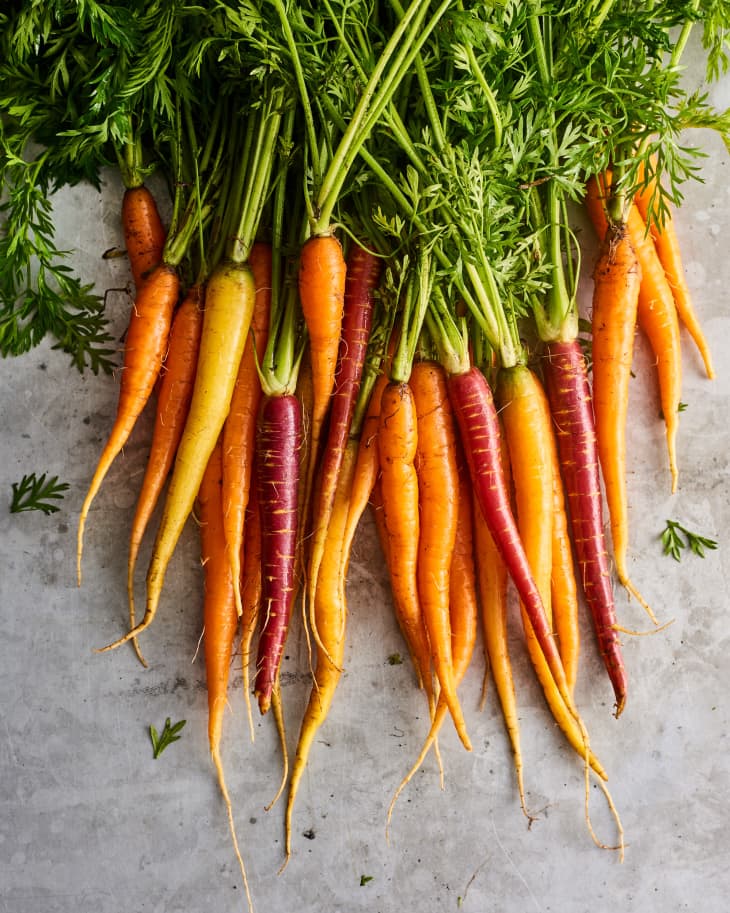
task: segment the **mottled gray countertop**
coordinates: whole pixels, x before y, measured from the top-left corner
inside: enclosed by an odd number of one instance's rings
[[[647,345],[638,337],[632,388],[628,465],[632,575],[661,618],[674,624],[651,636],[623,638],[631,689],[625,714],[616,722],[588,622],[583,622],[583,664],[576,695],[623,822],[627,844],[625,862],[593,844],[585,824],[583,767],[556,730],[522,653],[517,625],[513,637],[528,803],[539,815],[530,828],[519,809],[510,752],[492,687],[480,713],[481,646],[460,692],[475,750],[466,754],[447,723],[440,740],[445,772],[443,792],[433,757],[427,760],[396,808],[389,845],[385,839],[385,814],[392,791],[416,755],[427,727],[423,703],[407,665],[389,665],[388,656],[402,650],[370,516],[358,536],[348,583],[350,613],[345,670],[331,713],[314,746],[295,811],[293,856],[282,875],[283,804],[264,811],[280,779],[280,752],[271,719],[257,720],[255,743],[249,740],[238,666],[234,668],[222,751],[256,909],[270,913],[459,912],[464,913],[726,911],[730,894],[728,628],[730,505],[730,318],[726,304],[730,288],[730,158],[715,135],[703,135],[702,183],[689,184],[678,222],[690,285],[715,355],[719,376],[710,383],[686,334],[679,452],[680,490],[670,496],[662,427]],[[83,587],[75,581],[75,530],[81,502],[116,407],[116,379],[78,375],[64,356],[45,344],[24,357],[0,362],[0,528],[5,562],[0,579],[0,912],[14,913],[239,913],[246,904],[207,747],[204,670],[199,648],[202,585],[197,536],[190,523],[174,558],[157,620],[143,642],[151,668],[144,671],[129,648],[99,656],[93,650],[124,632],[126,539],[144,464],[152,417],[146,414],[94,503],[87,529]],[[120,244],[118,182],[111,177],[101,194],[80,187],[60,193],[56,205],[61,244],[74,249],[73,266],[100,289],[120,289],[129,281],[125,261],[101,260],[102,251]],[[11,484],[31,470],[58,475],[71,486],[58,514],[9,514]],[[291,751],[308,688],[306,647],[301,628],[293,626],[283,666],[283,692]],[[669,517],[720,541],[719,550],[678,562],[662,556],[658,535]],[[153,761],[147,727],[167,718],[188,720],[181,740]],[[616,834],[599,791],[591,787],[590,811],[598,835],[610,843]],[[124,291],[110,291],[107,304],[116,339],[123,334],[130,302]],[[651,626],[639,607],[617,591],[619,618],[626,627],[644,631]],[[717,107],[730,105],[729,78],[710,90]]]

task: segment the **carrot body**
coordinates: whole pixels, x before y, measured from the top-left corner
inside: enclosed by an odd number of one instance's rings
[[[629,236],[637,255],[641,272],[641,279],[637,315],[638,324],[647,337],[656,359],[661,406],[665,424],[669,463],[672,480],[672,492],[676,492],[678,476],[676,453],[676,440],[678,431],[682,370],[679,323],[674,298],[651,236],[646,234],[646,227],[636,206],[632,206],[627,221]]]
[[[306,241],[301,252],[298,282],[301,306],[309,338],[313,385],[313,410],[311,426],[311,445],[313,453],[310,463],[317,458],[320,436],[334,384],[344,304],[346,265],[340,243],[334,235],[314,236]]]
[[[77,546],[77,577],[80,585],[84,527],[91,504],[114,460],[126,443],[153,390],[166,352],[173,311],[178,299],[180,284],[177,270],[162,263],[138,291],[126,336],[118,405],[114,423],[97,465],[80,513]]]
[[[375,288],[380,274],[380,260],[358,245],[354,245],[348,257],[341,336],[338,350],[336,375],[332,395],[326,445],[323,451],[314,503],[312,540],[307,578],[309,610],[314,610],[316,585],[338,481],[359,390],[372,321]],[[319,638],[313,614],[312,619],[315,639]]]
[[[713,379],[715,375],[710,348],[693,305],[692,296],[687,283],[679,242],[671,209],[667,208],[661,226],[651,222],[651,235],[657,253],[673,295],[678,315],[694,342],[702,358],[708,378]],[[645,225],[649,223],[651,200],[656,188],[653,179],[636,194],[635,201]]]
[[[206,301],[195,382],[187,419],[179,446],[160,524],[147,574],[147,602],[144,618],[135,628],[101,651],[114,649],[147,628],[155,617],[168,565],[193,505],[206,466],[227,414],[254,306],[255,288],[251,271],[248,267],[226,262],[211,275],[206,288]],[[143,287],[145,292],[151,284],[151,280]]]
[[[130,629],[136,625],[134,606],[134,575],[137,558],[144,534],[168,475],[181,437],[191,398],[196,367],[202,322],[203,291],[201,286],[192,286],[173,318],[167,353],[163,365],[157,398],[156,418],[148,460],[135,511],[130,536],[127,572],[127,584],[130,612]]]
[[[245,515],[243,557],[240,585],[241,603],[241,637],[240,646],[242,661],[243,688],[252,742],[254,738],[254,727],[250,696],[250,667],[253,639],[259,620],[262,587],[261,564],[261,521],[258,500],[258,487],[254,473],[250,488],[250,494]]]
[[[153,194],[145,185],[126,188],[122,201],[122,227],[131,271],[136,288],[139,289],[154,269],[161,262],[166,234]]]
[[[295,579],[298,515],[299,462],[302,435],[300,401],[293,395],[265,397],[262,402],[258,431],[256,465],[262,541],[262,594],[261,601],[263,620],[258,647],[254,689],[262,714],[269,710],[272,690],[277,677],[288,629],[296,583]]]
[[[219,439],[214,447],[204,472],[198,496],[198,515],[201,539],[201,555],[205,578],[203,618],[204,627],[203,640],[208,698],[208,729],[209,745],[227,812],[229,826],[236,856],[240,866],[250,910],[252,907],[245,868],[238,844],[233,818],[231,803],[225,781],[220,749],[232,650],[238,623],[231,572],[226,556],[221,492],[222,480],[222,447]]]
[[[546,386],[555,428],[561,467],[567,494],[569,515],[581,583],[592,618],[600,651],[615,693],[617,716],[624,707],[627,691],[627,677],[617,630],[614,596],[603,525],[603,508],[594,417],[584,355],[578,341],[558,342],[549,344],[544,365]]]
[[[227,552],[232,572],[238,613],[242,612],[240,585],[241,555],[245,512],[250,492],[257,418],[261,394],[261,387],[257,369],[262,360],[268,332],[271,295],[271,248],[269,244],[257,243],[252,246],[249,262],[255,286],[255,302],[250,326],[251,334],[246,340],[234,387],[229,410],[223,429],[223,509]]]
[[[418,480],[414,463],[417,450],[417,426],[415,405],[409,384],[390,382],[383,388],[378,433],[378,444],[380,467],[380,490],[383,505],[382,516],[387,539],[386,554],[396,617],[411,655],[419,685],[425,688],[430,701],[432,693],[429,645],[418,596],[418,547],[420,532]]]
[[[637,207],[633,204],[629,209],[626,224],[628,236],[637,258],[641,279],[637,304],[636,321],[647,337],[656,360],[661,406],[666,428],[667,445],[672,483],[672,492],[676,491],[678,475],[676,456],[676,443],[681,392],[682,369],[679,324],[674,297],[651,237]],[[604,194],[600,182],[593,178],[587,184],[586,206],[599,238],[603,243],[608,231],[608,222],[603,205]]]
[[[648,606],[630,579],[627,566],[628,540],[628,505],[625,474],[626,458],[626,426],[628,407],[628,393],[641,277],[639,264],[625,229],[620,226],[612,226],[603,244],[594,272],[593,316],[592,320],[593,394],[597,447],[609,513],[616,573],[621,583],[648,611]]]
[[[313,684],[302,721],[291,773],[285,819],[285,846],[287,858],[291,851],[291,828],[293,808],[298,790],[316,734],[327,716],[340,678],[344,657],[347,607],[346,602],[345,581],[350,549],[345,550],[345,533],[350,507],[350,493],[356,462],[357,449],[356,442],[351,440],[344,451],[326,535],[324,555],[320,568],[319,581],[316,589],[314,610],[316,626],[323,645],[318,650]]]
[[[430,362],[419,362],[413,366],[410,382],[417,418],[417,447],[416,451],[420,520],[417,566],[418,596],[430,646],[432,663],[443,696],[460,737],[468,751],[471,747],[456,690],[452,652],[450,614],[450,573],[457,529],[459,484],[456,457],[455,429],[444,372],[440,365]]]
[[[449,394],[460,431],[461,438],[478,504],[510,575],[516,586],[538,643],[553,676],[559,692],[572,710],[572,704],[563,667],[551,632],[539,592],[532,575],[510,506],[501,455],[501,434],[491,391],[481,371],[473,367],[466,372],[450,375],[448,379]]]
[[[495,544],[479,506],[475,503],[474,516],[474,525],[476,568],[481,609],[481,618],[485,649],[492,679],[496,689],[513,755],[515,772],[521,805],[526,814],[526,805],[519,721],[512,668],[508,647],[507,622],[507,597],[508,575],[506,566]]]
[[[550,458],[552,463],[553,493],[551,593],[553,624],[558,640],[559,650],[570,692],[574,693],[577,677],[580,646],[578,594],[571,541],[558,453],[555,437],[551,434]]]

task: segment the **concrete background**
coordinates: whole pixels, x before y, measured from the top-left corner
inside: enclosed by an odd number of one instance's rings
[[[483,665],[480,646],[461,694],[475,751],[465,754],[447,723],[440,741],[447,780],[442,792],[431,756],[396,807],[390,844],[385,841],[385,814],[392,792],[417,753],[428,725],[408,665],[389,665],[388,656],[404,649],[392,617],[387,581],[369,516],[358,538],[347,585],[350,608],[346,669],[329,719],[316,742],[295,810],[293,857],[282,875],[283,805],[263,810],[277,789],[282,761],[271,719],[257,719],[255,744],[249,741],[238,665],[233,672],[223,753],[238,829],[257,911],[476,913],[654,911],[720,913],[728,907],[728,632],[730,408],[730,323],[725,299],[730,288],[728,154],[715,136],[702,134],[704,183],[689,184],[678,220],[689,279],[717,362],[718,378],[710,383],[686,334],[679,454],[681,490],[671,497],[658,404],[646,342],[637,338],[628,470],[631,511],[631,574],[661,618],[675,622],[660,634],[624,638],[631,696],[619,722],[611,716],[612,697],[598,661],[589,624],[584,619],[583,662],[577,697],[595,749],[606,767],[628,841],[625,862],[593,845],[584,821],[583,767],[556,730],[522,653],[519,628],[512,626],[528,803],[539,814],[531,829],[520,812],[507,740],[491,686],[484,711],[478,711]],[[5,558],[0,583],[0,912],[7,913],[191,913],[202,909],[232,913],[246,904],[207,747],[204,670],[198,647],[202,586],[196,531],[189,524],[173,561],[157,621],[142,642],[152,668],[143,671],[129,648],[101,656],[92,651],[126,630],[126,539],[145,460],[152,416],[147,415],[109,474],[88,520],[83,587],[75,582],[75,530],[80,505],[116,407],[116,379],[78,375],[65,357],[45,344],[20,359],[0,361],[0,534]],[[73,267],[101,290],[122,288],[129,280],[125,261],[102,261],[101,252],[121,243],[118,219],[119,183],[111,176],[101,195],[82,187],[60,193],[56,207],[60,244],[74,249]],[[30,471],[54,473],[71,485],[59,514],[9,514],[11,484]],[[291,751],[309,687],[302,629],[293,626],[282,671]],[[662,555],[658,536],[669,517],[721,542],[704,560],[688,555],[680,564]],[[167,718],[188,720],[181,740],[153,761],[147,727]],[[591,788],[591,814],[599,836],[610,844],[616,835],[599,792]],[[130,302],[125,292],[111,291],[107,303],[116,339],[124,332]],[[638,607],[617,591],[619,618],[630,629],[651,627]],[[730,105],[729,78],[710,90],[717,107]]]

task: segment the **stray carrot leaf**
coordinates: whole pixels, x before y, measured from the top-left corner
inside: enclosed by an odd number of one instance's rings
[[[687,529],[677,521],[668,520],[665,528],[661,535],[664,555],[670,555],[677,561],[681,561],[681,550],[687,547],[697,556],[704,558],[706,549],[713,550],[718,547],[717,541],[700,535]]]
[[[174,742],[180,739],[179,733],[186,724],[186,720],[182,720],[172,725],[169,716],[166,720],[162,733],[158,734],[157,730],[154,725],[150,725],[149,730],[153,748],[153,756],[156,760],[164,749]]]
[[[10,513],[15,513],[33,510],[39,510],[48,515],[57,511],[61,508],[51,501],[56,500],[62,500],[65,492],[69,487],[69,483],[58,483],[58,477],[54,476],[47,480],[45,472],[38,478],[34,472],[29,475],[24,475],[20,483],[12,483],[12,500],[10,508]]]
[[[361,875],[360,882],[360,886],[363,886],[373,880],[373,876],[363,875]]]

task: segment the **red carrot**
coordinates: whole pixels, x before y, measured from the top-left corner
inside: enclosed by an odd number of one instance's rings
[[[277,677],[290,619],[295,583],[295,564],[298,522],[299,453],[302,440],[301,410],[298,399],[291,395],[266,396],[263,401],[259,422],[256,465],[258,492],[262,529],[262,598],[261,605],[264,622],[259,639],[254,689],[262,714],[269,710],[272,690]]]
[[[600,651],[615,693],[616,701],[615,716],[620,715],[626,701],[627,681],[616,624],[615,604],[609,563],[604,534],[602,501],[594,419],[584,357],[579,341],[557,342],[548,345],[544,368],[546,387],[554,421],[561,466],[567,494],[568,508],[578,564],[578,573],[594,623]]]

